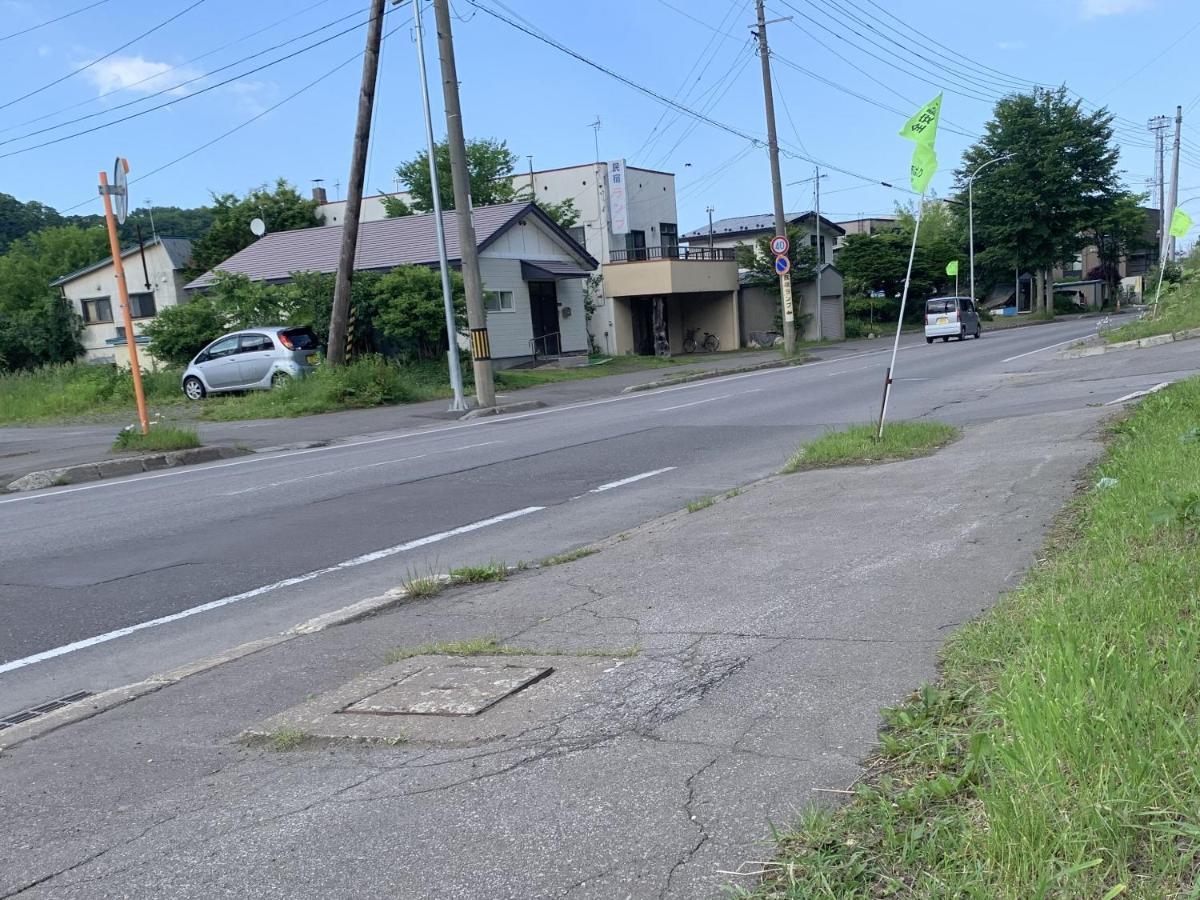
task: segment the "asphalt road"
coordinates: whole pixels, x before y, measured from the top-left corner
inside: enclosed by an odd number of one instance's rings
[[[613,534],[701,497],[774,473],[799,442],[834,427],[875,418],[888,350],[878,348],[796,368],[757,372],[511,416],[368,436],[329,447],[248,457],[211,465],[0,498],[0,714],[80,689],[96,691],[135,680],[392,588],[408,577],[488,560],[531,561]],[[1095,330],[1095,321],[1087,320],[991,333],[982,340],[927,346],[919,336],[903,340],[890,416],[968,422],[1104,402],[1195,369],[1195,353],[1184,345],[1155,354],[1116,354],[1071,362],[1054,361],[1054,350]]]

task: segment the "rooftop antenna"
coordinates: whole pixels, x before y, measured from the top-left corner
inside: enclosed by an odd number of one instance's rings
[[[602,126],[601,118],[598,114],[595,121],[588,126],[594,130],[595,152],[595,160],[598,164],[600,161],[599,144],[598,132]]]
[[[340,201],[340,180],[334,181],[335,193],[335,202]]]
[[[152,239],[157,238],[157,234],[153,214],[153,207],[151,198],[147,198],[144,202],[145,202],[150,220]]]

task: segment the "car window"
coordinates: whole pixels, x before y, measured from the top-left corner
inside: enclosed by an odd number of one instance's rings
[[[960,301],[961,307],[963,312],[968,312],[968,313],[973,311],[973,306],[971,300],[968,298],[961,298]]]
[[[314,350],[320,346],[320,340],[314,331],[308,327],[297,327],[280,332],[280,338],[284,345],[295,350]]]
[[[238,353],[238,336],[232,336],[220,340],[214,344],[207,350],[205,355],[210,359],[220,358]]]
[[[927,301],[927,314],[937,314],[955,311],[954,300],[936,299]]]
[[[274,344],[272,340],[268,335],[262,334],[248,334],[240,336],[240,352],[244,353],[249,352],[268,351],[274,349]]]

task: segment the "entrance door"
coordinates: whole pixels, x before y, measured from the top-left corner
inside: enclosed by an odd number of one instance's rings
[[[528,285],[530,300],[532,335],[534,339],[534,354],[538,356],[559,356],[561,351],[561,346],[556,284],[552,281],[529,281]]]

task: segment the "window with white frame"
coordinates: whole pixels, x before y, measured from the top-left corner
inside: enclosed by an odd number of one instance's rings
[[[515,310],[513,292],[509,291],[487,291],[484,298],[485,302],[485,310],[488,312],[511,312]]]

